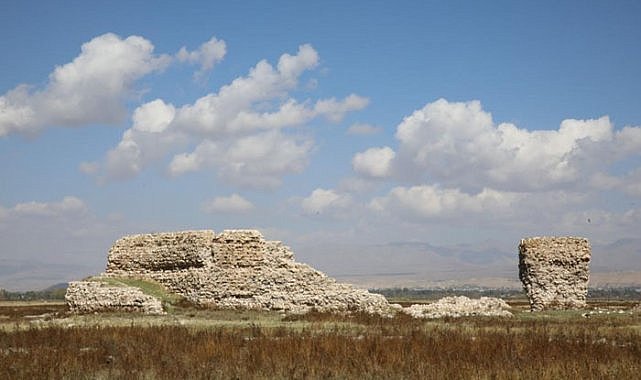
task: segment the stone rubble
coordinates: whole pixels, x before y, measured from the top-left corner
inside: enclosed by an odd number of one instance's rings
[[[89,313],[109,311],[122,312],[137,312],[147,314],[164,314],[163,308],[161,302],[157,298],[144,294],[139,288],[124,286],[111,286],[107,284],[95,281],[78,281],[74,282],[70,282],[65,295],[65,299],[72,313]]]
[[[170,291],[178,294],[198,305],[229,309],[246,309],[277,310],[288,313],[305,313],[311,310],[326,312],[362,312],[385,315],[392,315],[394,311],[383,296],[340,283],[307,265],[294,261],[292,250],[278,241],[265,241],[261,233],[255,230],[226,230],[218,235],[210,230],[124,236],[118,240],[109,251],[105,276],[151,279],[162,284]]]
[[[519,276],[529,299],[531,311],[536,311],[552,309],[572,309],[585,307],[589,280],[589,264],[591,256],[591,248],[587,239],[574,237],[534,237],[521,240],[519,247]]]
[[[504,300],[492,297],[482,297],[479,299],[473,299],[463,296],[453,296],[451,297],[445,297],[431,304],[415,304],[402,309],[403,312],[415,318],[421,318],[430,319],[448,317],[487,316],[495,316],[508,317],[513,314],[509,311],[510,307]]]

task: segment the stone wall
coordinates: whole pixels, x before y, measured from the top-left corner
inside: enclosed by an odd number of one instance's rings
[[[108,257],[107,271],[129,273],[151,271],[174,270],[203,267],[212,257],[214,231],[186,231],[180,234],[172,233],[162,233],[126,236],[116,241],[109,252]]]
[[[111,286],[107,284],[95,281],[78,281],[69,283],[65,297],[66,302],[69,306],[71,312],[75,313],[112,312],[138,312],[148,314],[163,314],[164,312],[160,301],[153,297],[145,294],[137,288],[125,286]]]
[[[531,310],[536,311],[548,309],[568,309],[586,307],[586,301],[589,277],[589,264],[591,256],[591,248],[587,239],[574,237],[534,237],[521,240],[519,247],[519,276],[529,299]]]
[[[360,311],[382,314],[392,313],[392,309],[383,296],[375,294],[343,284],[304,264],[294,261],[292,251],[280,242],[265,240],[260,232],[253,230],[227,230],[219,234],[209,230],[125,236],[118,240],[109,251],[107,269],[105,275],[135,277],[158,281],[168,289],[199,305],[227,308],[241,308],[284,311],[291,313],[304,313],[313,309],[321,311]]]

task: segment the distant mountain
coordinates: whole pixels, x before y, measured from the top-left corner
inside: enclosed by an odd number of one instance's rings
[[[61,282],[63,283],[58,283],[50,286],[42,290],[44,292],[49,292],[57,290],[66,290],[68,286],[68,283],[66,282]]]
[[[68,281],[82,278],[92,274],[99,273],[103,268],[79,264],[68,264],[45,262],[38,262],[30,260],[10,259],[6,259],[0,258],[0,287],[10,291],[16,291],[39,290],[51,287],[51,283],[55,286],[60,286]]]
[[[477,245],[460,245],[445,247],[437,246],[424,242],[396,242],[379,245],[324,244],[320,246],[295,247],[296,258],[300,261],[305,262],[337,279],[365,287],[408,286],[424,286],[447,283],[453,281],[457,282],[485,278],[493,278],[492,282],[501,286],[518,286],[517,255],[489,242]]]
[[[329,244],[295,247],[295,252],[298,259],[311,265],[342,281],[369,288],[382,287],[443,287],[469,285],[474,286],[520,288],[521,284],[518,278],[518,253],[516,247],[510,249],[494,241],[488,241],[477,244],[462,244],[444,247],[424,242],[408,241],[396,241],[384,245]],[[592,245],[591,286],[632,286],[641,285],[641,239],[626,239],[603,245]]]
[[[603,245],[593,244],[592,251],[592,258],[591,265],[592,271],[599,272],[628,271],[641,271],[641,238],[637,239],[631,238],[618,240],[612,243]]]

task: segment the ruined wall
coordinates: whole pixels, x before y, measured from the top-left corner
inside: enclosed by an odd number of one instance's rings
[[[175,270],[202,267],[211,260],[214,235],[214,231],[186,231],[179,234],[173,233],[167,233],[147,234],[126,236],[116,241],[109,252],[108,257],[107,271],[127,273],[168,270]]]
[[[313,309],[324,311],[361,311],[383,314],[391,313],[391,309],[384,297],[344,284],[339,283],[307,265],[294,261],[292,251],[280,242],[265,241],[261,233],[254,230],[227,230],[217,235],[213,231],[203,230],[126,236],[118,240],[109,251],[106,275],[148,278],[159,282],[167,288],[197,304],[225,308],[240,308],[278,310],[294,313],[303,313]]]
[[[530,302],[531,310],[535,311],[549,309],[568,309],[586,307],[586,301],[589,277],[589,264],[591,256],[591,248],[587,239],[574,237],[534,237],[521,240],[519,247],[519,275]]]
[[[111,286],[104,283],[92,281],[78,281],[69,283],[65,297],[66,301],[72,313],[88,313],[109,311],[112,312],[138,312],[148,314],[163,314],[164,312],[160,301],[152,296],[146,295],[137,288],[125,286]]]

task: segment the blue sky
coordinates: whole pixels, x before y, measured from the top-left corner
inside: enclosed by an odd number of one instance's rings
[[[633,1],[601,2],[382,2],[261,2],[114,2],[106,3],[25,1],[0,3],[0,268],[0,287],[17,287],[66,280],[102,270],[106,251],[113,240],[126,233],[203,228],[260,228],[268,238],[285,240],[305,260],[323,266],[329,242],[357,257],[375,244],[418,242],[444,247],[492,241],[498,251],[512,251],[521,236],[563,234],[586,236],[598,245],[638,236],[641,219],[641,25],[641,4]]]

